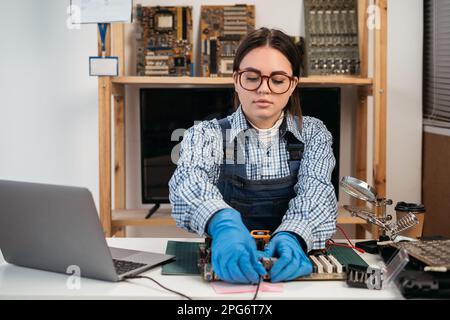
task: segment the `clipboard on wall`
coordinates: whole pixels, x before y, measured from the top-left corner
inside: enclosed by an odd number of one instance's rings
[[[73,24],[93,24],[102,23],[125,22],[132,22],[132,16],[133,0],[70,0],[70,15]]]

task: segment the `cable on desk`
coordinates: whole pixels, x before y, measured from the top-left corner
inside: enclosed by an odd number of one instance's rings
[[[261,282],[262,282],[262,276],[260,276],[259,279],[256,290],[255,294],[252,300],[256,300],[259,290]]]
[[[150,277],[146,276],[141,276],[137,275],[139,276],[132,276],[124,277],[124,280],[129,279],[146,279],[150,280],[154,282],[161,287],[166,290],[181,296],[189,300],[193,300],[192,298],[184,294],[174,290],[168,288],[163,285],[154,279]]]

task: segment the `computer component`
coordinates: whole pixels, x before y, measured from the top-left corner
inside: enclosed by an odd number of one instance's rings
[[[255,28],[255,9],[254,5],[234,5],[232,6],[201,6],[201,19],[200,23],[201,41],[201,76],[208,77],[224,77],[231,76],[233,71],[233,62],[236,50],[240,42],[244,36]]]
[[[404,249],[411,256],[420,261],[424,264],[424,271],[445,272],[450,272],[450,240],[433,240],[429,241],[420,241],[402,242],[392,243],[388,245],[397,249]]]
[[[270,239],[270,231],[264,230],[254,230],[252,231],[251,232],[251,236],[255,239],[257,250],[264,250],[265,246],[269,243]]]
[[[310,275],[296,279],[298,281],[321,280],[345,280],[345,271],[346,266],[340,262],[338,258],[332,254],[327,250],[318,250],[320,251],[310,252],[309,254],[309,258],[313,266],[313,271]]]
[[[339,280],[345,280],[347,267],[350,264],[367,268],[367,264],[352,248],[332,246],[329,246],[327,249],[310,251],[308,255],[313,267],[313,271],[310,275],[298,278],[296,281]],[[207,281],[214,281],[219,280],[213,269],[211,261],[212,254],[211,250],[212,238],[206,238],[204,243],[199,243],[198,266],[202,278]],[[263,243],[267,245],[270,239],[270,232],[259,230],[250,232],[257,244],[257,246]],[[265,278],[266,280],[270,279],[269,272],[271,268],[277,260],[276,256],[269,258],[262,258],[261,262],[268,272]],[[264,233],[264,241],[261,243],[261,238],[257,238]],[[259,247],[258,250],[263,250],[264,248]]]
[[[173,260],[174,256],[155,253],[115,248],[108,248],[91,193],[85,188],[0,180],[0,201],[2,208],[0,212],[0,248],[5,260],[9,263],[20,266],[61,273],[68,273],[68,270],[79,270],[79,276],[109,281],[119,281],[138,274],[167,261]]]
[[[378,266],[374,265],[365,267],[360,265],[349,264],[346,272],[347,276],[346,282],[348,286],[352,287],[372,289],[380,290],[387,287],[390,283],[396,279],[398,275],[402,272],[410,260],[406,251],[402,249],[397,251],[397,252],[386,266]]]
[[[348,286],[353,287],[359,288],[378,289],[378,290],[382,288],[383,278],[384,275],[381,268],[372,266],[365,267],[353,265],[349,265],[347,269],[347,277],[346,282]]]
[[[414,270],[406,270],[401,272],[396,282],[397,286],[405,298],[410,299],[416,298],[417,299],[450,299],[450,272],[441,273],[443,272],[425,272]]]
[[[346,280],[346,270],[350,264],[363,267],[368,267],[368,265],[352,248],[334,245],[330,245],[322,250],[313,250],[308,253],[311,262],[313,266],[313,272],[308,276],[295,279],[299,281],[322,280]]]
[[[360,72],[360,65],[358,31],[358,19],[357,0],[337,0],[333,1],[325,0],[304,0],[306,40],[306,62],[308,75],[358,75]]]
[[[213,281],[220,280],[215,272],[214,272],[211,259],[212,259],[212,238],[207,237],[204,243],[199,244],[199,250],[198,261],[197,265],[200,272],[201,277],[206,281]],[[268,243],[270,239],[270,231],[262,230],[255,230],[250,233],[255,240],[258,250],[264,250],[264,248]],[[275,258],[270,258],[264,257],[260,260],[267,272],[269,272],[273,264],[278,260]],[[269,279],[269,274],[267,273],[264,279]]]
[[[389,243],[382,246],[380,252],[384,260],[387,261],[400,249],[405,250],[408,254],[410,261],[395,281],[397,286],[405,298],[450,298],[450,277],[449,262],[450,240],[442,237],[433,237],[435,236],[418,241]]]
[[[173,255],[177,258],[175,261],[162,265],[162,275],[185,275],[189,274],[194,275],[199,275],[200,273],[197,264],[198,263],[199,247],[200,243],[198,242],[177,241],[169,240],[167,244],[165,253],[169,255]]]
[[[139,4],[136,7],[136,31],[137,53],[137,76],[191,76],[193,71],[192,68],[192,8],[179,6],[175,7],[159,7],[143,6]]]

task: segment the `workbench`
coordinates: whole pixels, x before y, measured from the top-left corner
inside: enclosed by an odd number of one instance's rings
[[[123,299],[183,299],[183,298],[160,287],[148,279],[133,279],[128,282],[108,282],[84,278],[80,278],[80,287],[71,289],[69,275],[61,274],[14,266],[5,262],[0,253],[0,300],[9,299]],[[403,299],[401,293],[393,284],[384,290],[374,290],[351,288],[343,281],[296,281],[283,283],[283,293],[258,292],[258,299],[265,300],[307,300],[330,299],[350,300],[365,299],[379,299],[388,300]],[[142,274],[153,278],[168,288],[181,292],[195,300],[204,299],[214,300],[218,299],[229,300],[253,299],[253,293],[228,294],[216,294],[210,283],[206,282],[198,275],[162,275],[160,265]],[[107,238],[108,246],[137,250],[165,253],[166,245],[168,240],[183,241],[204,241],[200,238],[196,239],[179,238],[175,239],[163,238]],[[365,253],[361,256],[371,265],[383,263],[379,256]]]

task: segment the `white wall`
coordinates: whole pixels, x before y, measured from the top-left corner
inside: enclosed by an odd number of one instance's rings
[[[96,54],[96,26],[82,26],[80,30],[69,30],[66,26],[68,0],[23,0],[19,1],[2,1],[0,5],[0,37],[2,45],[0,52],[0,95],[2,99],[0,106],[0,179],[22,180],[85,186],[91,190],[98,202],[98,149],[97,80],[88,76],[88,56]],[[421,53],[422,31],[422,0],[389,0],[388,141],[387,193],[395,201],[403,200],[420,201],[421,179]],[[130,208],[140,207],[139,131],[137,89],[127,89],[127,203]],[[264,26],[279,28],[293,35],[304,35],[302,24],[303,17],[302,2],[293,0],[264,1],[253,0],[246,3],[256,4],[256,15],[257,27]],[[355,97],[353,91],[347,88],[343,92],[341,166],[341,176],[351,174],[354,139],[350,133],[353,129],[352,121]],[[241,1],[185,0],[175,1],[151,0],[143,3],[154,5],[193,5],[194,34],[197,39],[199,8],[200,4],[232,4]],[[127,68],[128,75],[134,72],[135,59],[131,56]],[[133,50],[131,38],[127,42],[127,49]],[[369,140],[369,160],[372,145]]]
[[[90,188],[96,200],[98,196],[98,139],[97,96],[96,79],[88,77],[88,56],[95,54],[97,45],[95,26],[84,26],[79,30],[71,30],[66,27],[66,11],[69,1],[53,0],[39,0],[6,1],[2,0],[0,4],[0,135],[0,179],[4,179],[84,186]]]

